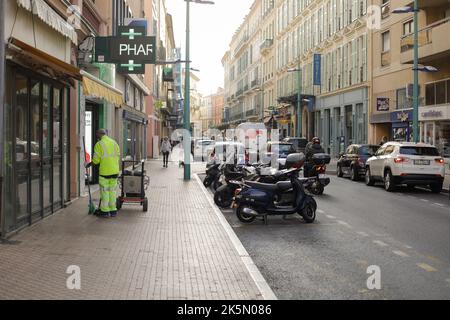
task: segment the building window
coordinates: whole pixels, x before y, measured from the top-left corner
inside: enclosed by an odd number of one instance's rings
[[[406,22],[403,25],[403,36],[405,36],[413,33],[413,20],[410,20]]]
[[[385,31],[387,32],[382,33],[382,52],[384,53],[390,51],[390,31]]]
[[[397,89],[397,103],[396,108],[399,109],[405,109],[412,108],[412,100],[407,97],[407,88]]]

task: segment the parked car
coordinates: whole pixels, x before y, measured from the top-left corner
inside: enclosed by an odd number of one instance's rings
[[[279,164],[279,169],[284,169],[285,167],[286,158],[291,154],[296,152],[292,143],[281,142],[272,142],[267,142],[267,151],[262,156],[262,163],[271,163],[272,159],[276,158]]]
[[[349,146],[344,153],[341,154],[337,163],[337,176],[342,177],[345,175],[349,175],[352,181],[356,181],[365,176],[366,164],[367,160],[371,157],[374,156],[380,147],[379,145],[361,144],[355,144]]]
[[[388,142],[379,149],[374,156],[367,160],[365,180],[366,184],[370,186],[374,185],[376,181],[380,181],[384,182],[384,186],[387,191],[393,191],[397,185],[406,185],[412,187],[419,185],[428,185],[433,193],[440,193],[442,189],[445,175],[445,161],[440,155],[438,149],[430,144],[416,143]]]
[[[193,154],[194,156],[194,160],[199,161],[203,161],[207,160],[209,152],[214,148],[215,142],[216,141],[210,140],[197,140],[195,143]]]
[[[289,137],[284,139],[283,138],[283,142],[290,143],[292,144],[297,153],[305,153],[305,149],[308,143],[309,142],[307,138],[299,138],[293,137]]]

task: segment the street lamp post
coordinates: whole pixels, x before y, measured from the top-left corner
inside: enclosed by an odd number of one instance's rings
[[[190,132],[190,80],[190,18],[190,2],[201,4],[214,4],[214,1],[194,0],[186,0],[186,48],[185,83],[185,101],[183,121],[184,121],[184,129],[186,132]],[[186,136],[191,136],[189,135],[185,134],[184,140],[184,180],[188,182],[191,178],[190,154],[190,146],[191,142],[190,139],[186,139]]]

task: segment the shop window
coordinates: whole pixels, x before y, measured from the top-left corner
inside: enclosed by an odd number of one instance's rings
[[[436,125],[436,146],[443,157],[450,158],[450,122],[440,122],[440,123]]]
[[[445,104],[446,102],[446,81],[436,82],[436,104],[438,105]]]

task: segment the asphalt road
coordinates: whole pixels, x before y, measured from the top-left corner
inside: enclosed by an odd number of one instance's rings
[[[280,217],[269,217],[269,222],[266,226],[260,220],[247,225],[240,222],[231,209],[222,211],[256,264],[279,299],[450,299],[450,201],[447,196],[432,194],[428,191],[419,189],[411,191],[400,188],[396,193],[388,193],[380,186],[368,187],[362,182],[353,182],[332,176],[332,183],[326,188],[325,195],[316,197],[318,204],[317,221],[313,224],[305,224],[299,216],[292,216],[285,220]],[[367,272],[368,266],[379,266],[381,273],[381,290],[369,290],[366,282],[370,276]]]

